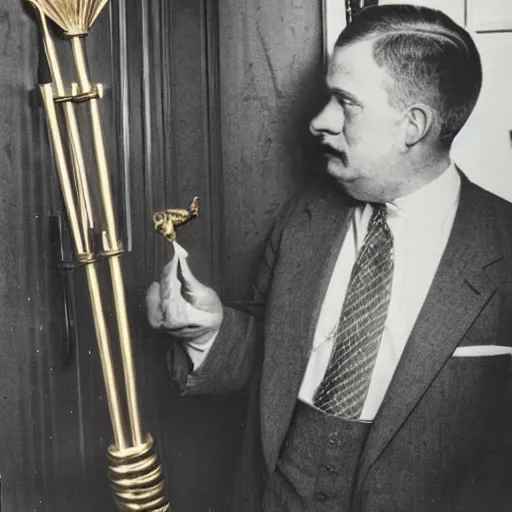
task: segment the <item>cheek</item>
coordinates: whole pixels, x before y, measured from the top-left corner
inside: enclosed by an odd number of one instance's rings
[[[393,152],[396,146],[397,138],[396,128],[390,125],[389,121],[385,121],[361,117],[357,119],[347,119],[344,132],[348,147],[355,152],[359,153],[362,158],[369,159],[374,159]]]

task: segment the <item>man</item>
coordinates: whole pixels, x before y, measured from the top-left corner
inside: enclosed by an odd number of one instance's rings
[[[252,315],[222,307],[216,293],[194,280],[181,248],[164,271],[161,284],[154,283],[148,292],[148,316],[153,326],[167,329],[184,343],[176,344],[169,362],[171,374],[183,393],[221,393],[250,385],[247,428],[233,501],[233,511],[473,512],[512,510],[512,335],[512,206],[469,182],[450,160],[450,145],[474,108],[481,86],[481,65],[477,50],[468,33],[443,14],[426,8],[394,5],[365,9],[339,36],[326,77],[331,99],[310,125],[325,147],[328,174],[316,189],[291,200],[272,230],[256,290],[266,312]]]

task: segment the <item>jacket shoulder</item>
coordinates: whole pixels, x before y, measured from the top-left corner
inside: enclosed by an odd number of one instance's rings
[[[494,193],[489,191],[474,183],[468,180],[470,186],[472,190],[473,195],[484,205],[491,211],[492,211],[496,220],[507,223],[512,226],[512,202]]]
[[[495,245],[499,247],[501,253],[506,260],[512,262],[512,203],[505,199],[467,180],[467,185],[466,190],[470,193],[466,196],[471,198],[471,206],[478,214],[475,228],[485,240],[483,250],[488,250],[489,247]]]

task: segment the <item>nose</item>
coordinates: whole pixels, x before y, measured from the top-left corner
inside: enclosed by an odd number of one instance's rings
[[[331,135],[337,135],[341,133],[344,127],[345,117],[343,109],[334,99],[331,99],[319,113],[314,117],[310,123],[310,131],[314,136]]]

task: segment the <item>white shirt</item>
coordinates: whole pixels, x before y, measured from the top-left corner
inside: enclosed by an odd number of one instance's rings
[[[373,420],[383,400],[415,322],[431,285],[450,234],[459,200],[460,177],[453,163],[442,175],[413,193],[386,204],[387,208],[387,222],[393,235],[394,253],[394,271],[390,304],[378,354],[360,420],[369,421]],[[299,399],[312,405],[314,395],[324,376],[333,347],[332,334],[336,331],[353,266],[363,243],[373,208],[369,203],[356,209],[339,254],[321,309],[313,341],[313,348],[299,392]]]
[[[460,189],[460,177],[453,162],[442,175],[413,193],[386,204],[387,208],[387,222],[393,235],[394,251],[394,270],[391,296],[388,313],[369,389],[360,420],[365,421],[373,420],[384,398],[405,346],[432,282],[449,237],[458,205]],[[297,398],[312,405],[314,395],[324,376],[333,347],[332,335],[336,330],[353,266],[363,243],[373,209],[371,204],[356,208],[339,255],[321,309],[313,341],[313,347]],[[197,347],[189,343],[185,345],[196,369],[206,356],[216,337],[215,335],[208,343]]]

